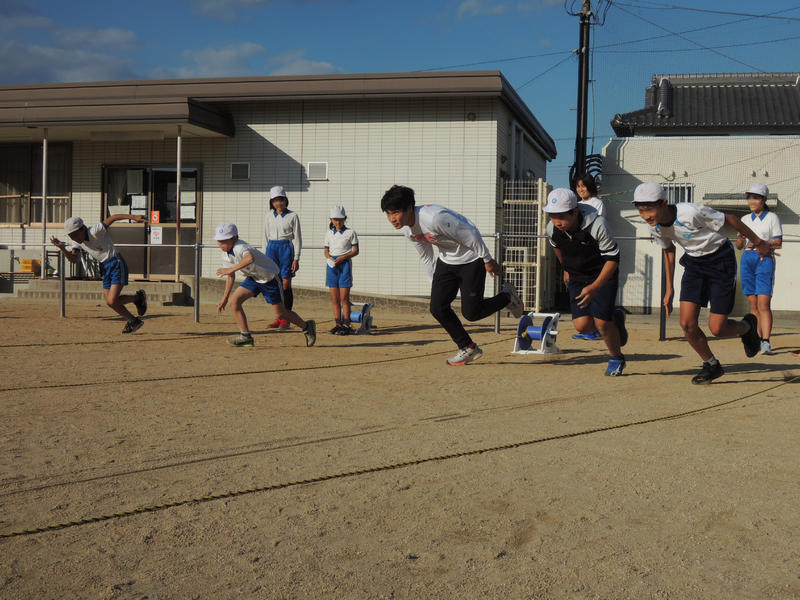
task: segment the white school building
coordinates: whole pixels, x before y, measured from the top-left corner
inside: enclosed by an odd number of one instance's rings
[[[429,294],[429,283],[413,247],[395,233],[380,210],[380,197],[394,183],[414,188],[418,203],[438,203],[465,214],[487,235],[502,231],[504,183],[545,179],[547,162],[556,157],[555,143],[499,71],[472,72],[371,74],[54,84],[0,87],[0,271],[19,271],[18,258],[42,256],[41,246],[22,249],[7,244],[42,243],[42,166],[46,159],[46,236],[62,234],[63,219],[76,214],[91,224],[117,212],[145,215],[151,223],[149,233],[139,224],[116,223],[111,231],[115,243],[160,244],[164,247],[121,248],[135,280],[176,280],[194,273],[194,248],[182,248],[179,255],[167,244],[213,244],[213,227],[221,221],[236,222],[241,238],[264,248],[263,224],[271,185],[285,186],[290,208],[300,215],[304,245],[295,285],[324,288],[325,259],[321,250],[331,205],[342,204],[348,212],[348,225],[360,233],[361,253],[354,262],[355,292],[421,296]],[[210,247],[202,251],[202,277],[213,277],[218,264],[218,251]],[[494,252],[495,239],[486,240]]]

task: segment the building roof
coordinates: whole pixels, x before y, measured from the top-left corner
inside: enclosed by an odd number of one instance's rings
[[[12,138],[14,133],[22,137],[32,135],[26,129],[48,127],[48,134],[68,136],[100,127],[113,128],[136,126],[150,129],[171,127],[171,136],[176,130],[175,125],[182,124],[189,135],[233,135],[233,121],[226,108],[233,102],[389,98],[498,97],[504,101],[520,124],[539,145],[548,160],[556,156],[556,144],[499,71],[467,71],[459,72],[320,75],[104,82],[0,86],[0,140]]]
[[[721,74],[654,75],[645,95],[645,107],[639,110],[615,115],[610,123],[618,137],[628,137],[639,135],[745,135],[800,134],[800,73],[734,73]]]

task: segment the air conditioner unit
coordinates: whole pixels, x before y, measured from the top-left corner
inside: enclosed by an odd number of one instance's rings
[[[328,162],[309,162],[307,165],[307,177],[309,181],[318,180],[328,180]]]

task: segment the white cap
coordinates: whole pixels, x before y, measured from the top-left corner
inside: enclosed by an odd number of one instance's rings
[[[748,195],[753,194],[761,196],[765,199],[768,197],[769,193],[768,187],[762,183],[756,183],[751,185],[746,194]]]
[[[64,224],[64,228],[66,235],[77,231],[84,227],[84,222],[81,217],[74,216],[67,219]]]
[[[230,239],[238,235],[238,230],[235,224],[227,222],[219,225],[215,228],[215,232],[214,239],[218,241],[222,241]]]
[[[646,182],[638,185],[635,189],[633,203],[654,203],[660,200],[666,200],[667,196],[666,191],[661,184],[654,182]]]
[[[567,212],[577,207],[578,203],[578,197],[572,190],[565,188],[555,188],[548,195],[546,204],[542,211],[550,213],[562,213]]]
[[[346,215],[345,208],[341,205],[336,205],[331,208],[330,214],[330,218],[335,219],[346,219]]]
[[[288,198],[285,190],[283,186],[277,185],[270,188],[270,200],[275,199],[273,198],[279,197]]]

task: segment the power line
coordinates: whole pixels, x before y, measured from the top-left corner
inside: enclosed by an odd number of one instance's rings
[[[713,14],[740,16],[751,18],[776,19],[794,21],[800,21],[800,18],[794,17],[782,17],[774,16],[774,13],[763,14],[745,13],[729,11],[706,9],[659,3],[642,0],[642,4],[650,4],[654,6],[641,6],[641,4],[633,4],[614,0],[613,4],[618,7],[625,6],[649,10],[661,10],[665,9],[674,10],[681,10]],[[800,9],[800,6],[788,9],[779,12],[787,12]]]
[[[573,57],[571,53],[570,55],[559,61],[548,68],[544,71],[535,76],[516,88],[517,92],[534,81],[562,64]]]
[[[651,25],[687,41],[709,51],[754,70],[762,73],[765,72],[764,70],[749,64],[699,43],[678,33],[670,31],[670,30],[631,11],[629,11],[615,4],[620,10]]]
[[[705,48],[677,48],[675,49],[653,49],[631,50],[598,50],[597,52],[603,54],[647,54],[656,53],[695,52],[707,49]],[[708,49],[717,49],[736,48],[750,46],[762,46],[769,43],[788,41],[800,39],[800,36],[792,36],[790,37],[772,39],[765,41],[745,42],[716,46],[708,46]]]

